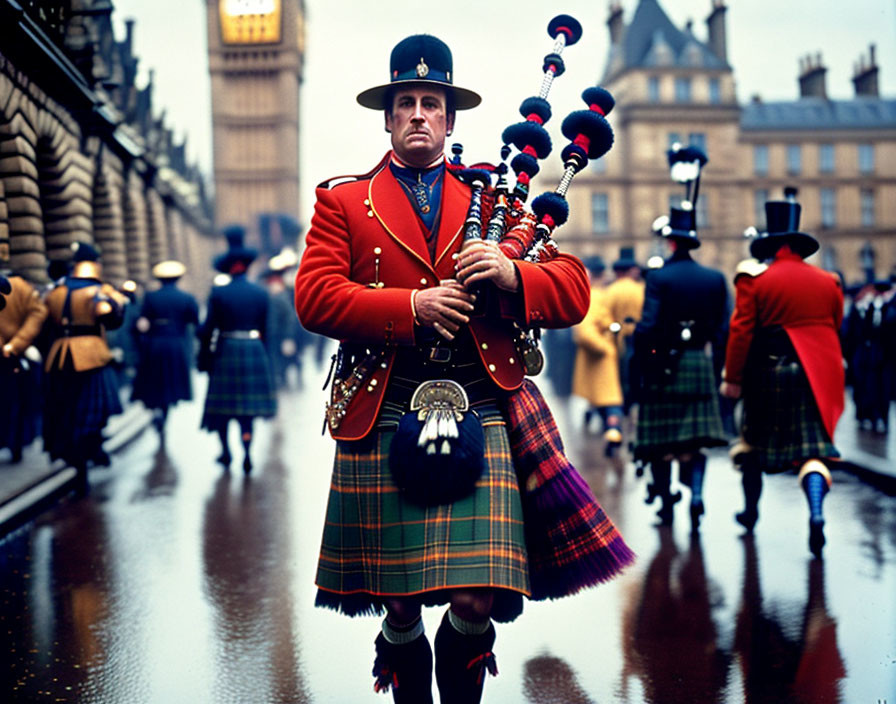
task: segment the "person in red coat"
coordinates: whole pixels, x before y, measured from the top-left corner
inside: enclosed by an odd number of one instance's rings
[[[348,179],[335,179],[318,187],[316,204],[295,286],[296,310],[305,329],[341,340],[326,423],[338,446],[317,575],[318,604],[352,615],[387,612],[376,644],[375,689],[392,691],[395,702],[431,702],[433,655],[421,621],[421,606],[450,603],[435,638],[435,671],[442,702],[479,702],[486,670],[495,674],[493,621],[510,621],[519,614],[530,587],[520,496],[500,401],[524,383],[524,363],[515,343],[521,327],[561,327],[579,323],[587,310],[591,290],[581,261],[563,253],[545,264],[510,260],[497,245],[483,240],[461,246],[472,191],[445,165],[444,140],[454,127],[455,112],[478,105],[479,95],[453,85],[451,50],[431,35],[414,35],[400,42],[391,53],[390,83],[362,92],[357,99],[363,107],[382,110],[393,148],[370,173]],[[415,488],[415,474],[426,476],[446,494],[429,496],[426,482]],[[464,485],[441,485],[448,474],[464,474]],[[409,437],[403,452],[393,449]]]
[[[728,398],[744,397],[743,438],[749,451],[741,455],[746,509],[735,517],[750,532],[758,519],[758,503],[762,485],[762,472],[796,470],[809,505],[810,550],[819,558],[825,543],[822,501],[832,482],[827,461],[840,456],[833,444],[834,430],[844,406],[844,371],[839,336],[843,313],[843,295],[838,278],[802,261],[818,249],[818,243],[813,236],[799,231],[800,204],[795,201],[795,190],[787,189],[788,200],[766,202],[768,231],[751,242],[751,255],[770,264],[754,276],[740,276],[736,281],[736,302],[731,322],[721,393]]]

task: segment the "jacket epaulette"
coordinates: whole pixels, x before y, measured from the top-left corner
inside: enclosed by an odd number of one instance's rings
[[[318,184],[317,188],[329,190],[343,184],[372,179],[373,176],[384,168],[390,159],[391,152],[388,152],[375,167],[366,173],[353,175],[344,175],[332,177]]]
[[[741,275],[749,276],[754,278],[757,277],[763,273],[768,269],[768,264],[762,262],[754,258],[741,260],[738,264],[735,271],[735,280]]]

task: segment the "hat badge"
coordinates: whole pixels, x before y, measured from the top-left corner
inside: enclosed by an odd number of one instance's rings
[[[416,73],[417,77],[421,78],[425,78],[429,72],[429,67],[421,56],[420,61],[416,67]]]

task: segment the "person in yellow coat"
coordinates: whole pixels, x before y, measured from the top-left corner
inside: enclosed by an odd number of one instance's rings
[[[645,284],[641,276],[641,269],[634,256],[634,247],[621,247],[619,258],[612,264],[616,279],[607,286],[605,301],[618,331],[616,338],[619,363],[619,373],[623,394],[623,412],[626,416],[635,401],[633,385],[630,380],[630,367],[633,350],[631,340],[636,324],[640,321],[644,300]]]
[[[619,374],[618,356],[614,320],[606,302],[606,293],[602,280],[606,267],[601,257],[595,256],[584,261],[591,277],[591,299],[589,309],[583,321],[573,328],[573,337],[577,347],[573,375],[573,394],[588,401],[589,407],[585,415],[586,433],[595,412],[601,417],[607,456],[612,455],[620,447],[623,440],[621,425],[623,398]]]
[[[44,417],[44,444],[52,459],[61,458],[78,470],[78,492],[84,495],[88,491],[87,464],[108,465],[110,460],[102,447],[103,439],[102,432],[109,417],[122,412],[117,379],[111,366],[112,356],[106,340],[106,330],[120,327],[128,299],[108,283],[103,283],[99,250],[87,243],[75,243],[72,270],[63,283],[48,294],[46,301],[54,338],[45,363],[48,384]]]

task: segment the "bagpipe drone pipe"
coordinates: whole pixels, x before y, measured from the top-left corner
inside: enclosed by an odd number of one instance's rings
[[[473,189],[464,232],[464,244],[482,239],[496,243],[509,258],[538,262],[548,261],[559,253],[552,232],[568,220],[569,210],[566,195],[573,178],[591,160],[603,156],[612,147],[614,136],[606,117],[616,104],[611,94],[601,87],[590,87],[581,94],[588,109],[574,111],[564,119],[560,129],[569,142],[562,152],[563,172],[555,191],[542,193],[526,206],[531,180],[539,170],[538,161],[551,153],[551,139],[544,125],[552,116],[547,96],[554,79],[565,71],[561,51],[581,39],[581,24],[567,15],[558,15],[548,24],[548,34],[556,40],[552,51],[544,59],[542,87],[537,95],[524,100],[519,108],[524,120],[503,130],[500,165],[479,164],[465,170],[461,164],[462,147],[455,145],[451,168]],[[636,558],[584,480],[566,456],[553,415],[535,383],[525,378],[521,387],[506,398],[508,433],[521,493],[533,600],[560,598],[610,580]],[[538,330],[518,328],[517,346],[530,377],[540,372],[544,362],[538,347]],[[509,189],[506,161],[513,146],[518,150],[509,165],[516,175],[516,185]]]
[[[573,178],[591,160],[603,156],[612,147],[614,134],[606,117],[615,105],[612,95],[601,87],[589,87],[581,95],[589,109],[574,111],[563,120],[560,131],[570,141],[561,153],[564,171],[556,190],[539,195],[527,206],[531,180],[540,170],[539,162],[552,152],[552,139],[545,126],[552,116],[552,108],[547,98],[554,80],[566,71],[562,55],[564,48],[578,42],[582,35],[581,23],[569,15],[558,15],[549,22],[547,32],[555,40],[551,52],[544,57],[542,82],[538,94],[522,101],[519,111],[524,119],[507,127],[502,134],[501,162],[496,166],[482,162],[465,168],[461,163],[462,146],[453,144],[452,170],[471,187],[471,199],[464,227],[464,245],[483,239],[496,243],[509,258],[543,263],[560,252],[552,236],[555,229],[568,221],[569,211],[566,195]],[[538,348],[538,329],[519,329],[518,345],[530,376],[539,373],[543,367],[543,359]],[[488,286],[477,291],[477,310],[481,311],[489,305]],[[513,147],[518,151],[509,163],[516,176],[515,186],[510,189],[507,179],[507,160]]]

